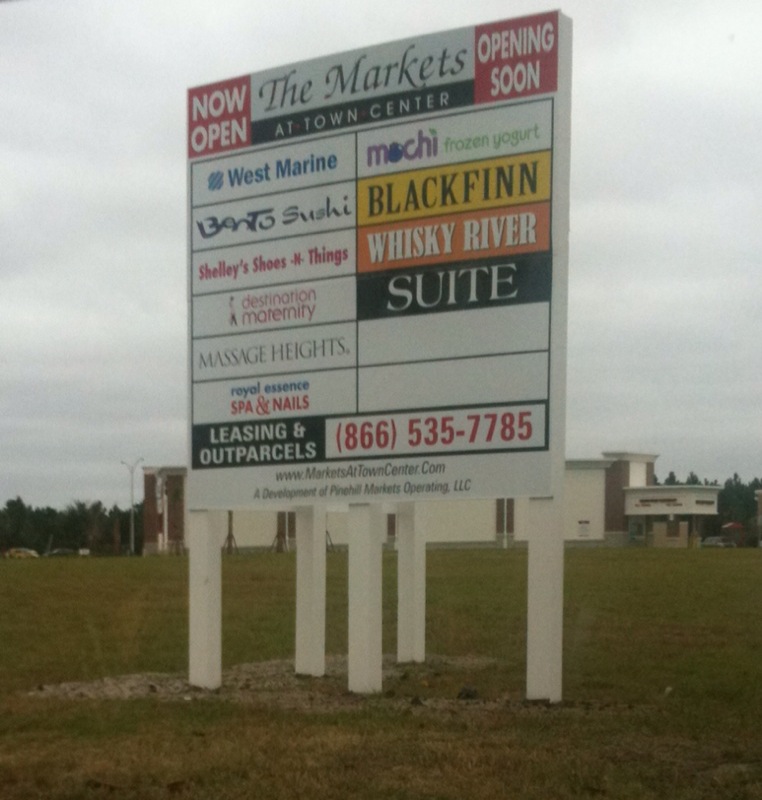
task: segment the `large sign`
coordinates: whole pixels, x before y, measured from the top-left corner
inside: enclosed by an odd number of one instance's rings
[[[188,97],[190,300],[190,508],[206,508],[318,502],[358,502],[552,493],[553,464],[563,460],[571,38],[569,20],[554,12],[408,40],[309,61],[192,89]]]

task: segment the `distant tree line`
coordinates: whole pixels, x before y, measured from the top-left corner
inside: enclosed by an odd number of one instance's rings
[[[57,510],[50,507],[38,508],[28,506],[18,497],[7,501],[4,508],[0,509],[0,553],[15,547],[31,548],[41,554],[68,550],[77,551],[85,549],[96,555],[123,555],[129,553],[130,541],[130,511],[121,509],[115,506],[108,510],[100,503],[73,502],[63,510]],[[142,552],[143,530],[142,502],[135,505],[135,553]]]
[[[735,540],[737,544],[753,546],[757,544],[760,534],[756,497],[755,492],[762,490],[762,479],[754,478],[748,483],[744,483],[738,474],[734,473],[733,477],[726,480],[718,492],[718,517],[707,519],[704,528],[705,535],[724,535],[723,526],[732,523],[736,523],[744,527],[726,535]],[[684,481],[678,480],[674,472],[670,472],[662,485],[686,485],[719,486],[719,481],[701,480],[692,470]]]

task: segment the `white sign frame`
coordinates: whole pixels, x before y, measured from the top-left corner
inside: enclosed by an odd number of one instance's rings
[[[556,11],[426,36],[307,61],[190,90],[188,103],[190,436],[189,509],[288,506],[322,502],[368,503],[551,494],[558,488],[564,460],[570,133],[570,22]]]

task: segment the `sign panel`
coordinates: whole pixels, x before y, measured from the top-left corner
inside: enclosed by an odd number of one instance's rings
[[[315,501],[356,502],[549,494],[563,461],[571,37],[570,22],[556,11],[330,56],[192,89],[188,95],[190,360],[190,508],[227,508]]]

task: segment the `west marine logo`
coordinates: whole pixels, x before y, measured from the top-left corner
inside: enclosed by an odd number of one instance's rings
[[[208,177],[208,187],[210,191],[216,191],[222,189],[224,184],[224,173],[221,171],[215,171],[210,173]]]
[[[430,137],[424,131],[419,129],[416,136],[402,142],[395,141],[390,144],[384,144],[372,145],[367,148],[367,167],[380,166],[399,162],[403,160],[415,160],[436,157],[438,150],[438,141],[436,129],[429,129]]]

